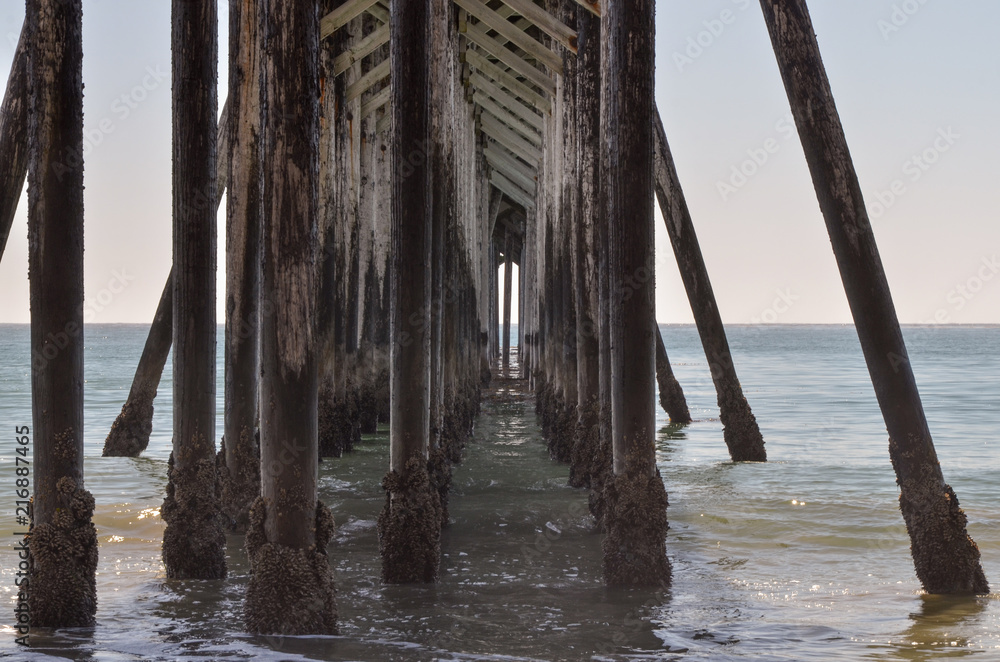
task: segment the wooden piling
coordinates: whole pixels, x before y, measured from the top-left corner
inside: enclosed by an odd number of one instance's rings
[[[742,390],[711,283],[677,173],[658,111],[654,111],[653,121],[655,145],[655,185],[656,195],[702,343],[716,390],[725,441],[733,461],[766,461],[764,442],[755,418]]]
[[[137,457],[147,448],[152,428],[153,406],[164,367],[172,345],[173,322],[173,266],[169,273],[132,381],[128,397],[106,438],[102,456]],[[228,101],[222,112],[217,139],[217,168],[216,211],[225,192],[228,173],[228,154],[229,128]]]
[[[577,306],[576,317],[577,387],[577,423],[571,456],[569,484],[575,487],[590,487],[594,460],[599,450],[600,396],[599,286],[597,229],[600,211],[600,148],[601,62],[600,19],[579,6],[576,15],[578,53],[576,86],[578,182],[577,219],[575,234],[577,265],[574,282]]]
[[[96,530],[92,523],[95,501],[84,485],[84,340],[83,336],[84,266],[84,170],[83,157],[82,0],[27,0],[26,13],[28,90],[29,264],[32,363],[33,465],[34,492],[32,503],[27,585],[23,585],[32,627],[89,627],[95,623],[96,601],[95,573],[98,557]],[[27,478],[18,478],[18,487],[27,486]]]
[[[26,25],[22,29],[12,64],[0,110],[0,152],[4,157],[0,164],[0,259],[3,255],[23,188],[28,168],[28,74],[27,70],[28,48],[26,41]]]
[[[319,27],[317,3],[262,0],[263,36],[261,107],[269,109],[262,119],[261,151],[263,170],[261,309],[261,379],[260,383],[261,495],[252,508],[246,542],[251,571],[243,616],[251,633],[292,635],[334,634],[337,616],[332,572],[326,551],[334,530],[333,516],[318,498],[318,377],[316,327],[319,185]]]
[[[113,423],[105,442],[102,453],[103,457],[138,457],[147,447],[152,430],[153,404],[172,343],[173,323],[173,268],[171,268],[141,354],[127,400]]]
[[[656,346],[656,377],[659,388],[659,398],[661,406],[667,413],[672,423],[677,424],[686,424],[692,421],[683,391],[672,370],[663,339],[658,326],[654,324],[654,331]]]
[[[162,551],[167,577],[178,579],[218,579],[226,576],[225,538],[220,508],[215,458],[216,374],[216,229],[215,200],[217,192],[216,170],[217,100],[217,12],[214,0],[174,0],[172,7],[173,117],[173,374],[174,398],[173,450],[169,461],[167,493],[161,512],[166,525]]]
[[[432,222],[429,194],[430,179],[426,159],[410,157],[425,152],[429,131],[428,93],[429,45],[429,3],[425,0],[393,0],[390,9],[390,48],[392,85],[390,105],[393,124],[392,159],[392,254],[390,416],[390,469],[383,481],[387,501],[378,521],[383,582],[388,583],[434,582],[437,578],[440,556],[440,497],[431,485],[427,467],[429,456],[430,359]]]
[[[260,134],[261,130],[259,40],[260,13],[258,0],[229,0],[229,100],[226,111],[232,115],[224,119],[231,127],[229,144],[219,146],[229,153],[229,191],[226,214],[226,291],[224,357],[224,431],[219,456],[220,497],[227,530],[233,533],[246,533],[249,522],[249,509],[260,493],[260,466],[257,436],[258,402],[258,366],[260,252],[261,190]]]
[[[655,321],[653,181],[653,136],[654,0],[629,0],[607,3],[604,17],[609,27],[605,90],[609,95],[608,122],[603,131],[609,156],[608,191],[611,335],[613,476],[605,487],[608,510],[603,518],[608,532],[603,545],[605,582],[612,586],[669,586],[671,569],[665,552],[667,495],[655,463],[655,345],[653,335]]]
[[[990,590],[981,565],[979,549],[966,530],[967,519],[952,488],[945,482],[928,426],[858,180],[805,0],[760,0],[778,64],[833,247],[870,375],[889,435],[889,451],[900,489],[900,507],[911,541],[911,550],[917,575],[927,593],[987,594]]]

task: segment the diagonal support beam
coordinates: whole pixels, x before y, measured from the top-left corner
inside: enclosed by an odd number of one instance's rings
[[[321,19],[320,26],[320,38],[323,39],[331,35],[350,21],[371,7],[376,4],[377,0],[347,0],[342,4]]]
[[[501,107],[488,97],[484,97],[481,92],[476,92],[474,98],[481,111],[491,115],[493,119],[498,120],[509,130],[538,149],[542,149],[543,141],[541,132],[536,131],[505,109]]]
[[[479,0],[455,0],[456,4],[465,9],[489,28],[494,30],[531,56],[536,58],[550,69],[560,74],[562,73],[562,61],[560,56],[502,17]]]
[[[518,117],[514,115],[500,105],[490,97],[482,92],[477,90],[473,94],[473,101],[483,109],[502,121],[509,127],[531,143],[540,148],[543,142],[540,130],[538,132]]]
[[[504,91],[498,86],[481,74],[475,73],[469,78],[474,87],[508,109],[513,114],[536,129],[540,132],[544,131],[544,119],[532,109]]]
[[[480,117],[481,130],[518,156],[533,164],[540,161],[542,154],[540,150],[524,138],[509,128],[500,120],[496,118],[485,109]]]
[[[502,2],[575,54],[577,53],[577,32],[570,28],[530,0],[502,0]]]
[[[547,97],[537,92],[528,85],[520,81],[506,70],[489,60],[477,50],[467,50],[465,54],[466,61],[475,69],[541,112],[548,114],[551,110],[551,103]]]
[[[529,176],[516,165],[516,160],[507,160],[499,156],[499,151],[486,149],[484,153],[487,161],[492,168],[506,176],[523,190],[534,190],[536,181],[533,177]]]
[[[505,64],[532,83],[551,95],[555,95],[556,85],[552,78],[528,62],[511,50],[500,44],[494,39],[478,24],[470,22],[466,25],[466,34],[469,40]],[[561,75],[562,69],[560,61],[560,66],[555,72]]]
[[[361,105],[361,119],[367,117],[384,106],[389,103],[391,92],[391,85],[388,85]]]
[[[349,102],[355,99],[375,85],[388,78],[390,73],[391,59],[387,58],[362,76],[347,88],[346,95],[346,100]]]
[[[527,209],[535,207],[535,202],[533,196],[522,190],[507,178],[494,169],[490,176],[490,182],[493,185],[514,201]]]
[[[352,48],[338,55],[334,63],[334,75],[340,75],[354,64],[373,52],[383,45],[388,43],[390,31],[388,24],[386,23],[364,38],[356,45]]]

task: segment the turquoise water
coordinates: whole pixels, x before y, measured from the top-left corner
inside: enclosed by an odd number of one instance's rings
[[[355,453],[321,464],[321,496],[335,514],[339,530],[329,550],[338,585],[341,631],[338,637],[266,638],[242,634],[240,608],[248,573],[239,538],[230,538],[230,577],[222,582],[167,581],[158,552],[163,525],[159,517],[171,434],[169,366],[160,390],[150,447],[141,459],[100,458],[104,437],[123,403],[145,338],[145,326],[86,327],[86,480],[98,503],[95,519],[100,543],[97,628],[32,634],[32,650],[13,645],[14,563],[14,426],[31,425],[26,326],[0,326],[0,486],[0,594],[10,608],[0,614],[0,656],[14,659],[145,660],[208,659],[320,660],[932,660],[958,657],[1000,661],[1000,606],[996,596],[950,599],[923,596],[912,569],[882,422],[852,327],[733,327],[729,331],[738,371],[767,443],[770,463],[738,465],[728,462],[709,372],[693,326],[662,326],[670,358],[696,421],[685,428],[670,427],[662,411],[656,451],[670,498],[668,550],[675,569],[670,592],[612,591],[602,586],[600,540],[586,513],[586,493],[566,487],[568,467],[549,461],[533,415],[533,401],[514,395],[485,407],[463,464],[455,469],[450,526],[443,535],[442,580],[434,587],[381,587],[375,519],[384,499],[378,483],[388,463],[385,432],[366,437]],[[1000,445],[1000,327],[908,327],[904,331],[945,476],[959,494],[990,579],[1000,588]]]

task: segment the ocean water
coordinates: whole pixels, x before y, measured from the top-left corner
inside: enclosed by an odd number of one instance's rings
[[[671,360],[696,422],[680,429],[659,412],[657,459],[670,497],[668,549],[675,577],[670,591],[609,591],[601,581],[601,540],[586,512],[586,492],[566,487],[568,467],[549,461],[530,398],[511,392],[486,404],[463,463],[455,469],[450,524],[442,536],[441,582],[433,586],[381,586],[375,520],[384,500],[379,481],[388,464],[387,432],[366,436],[354,454],[321,463],[320,492],[339,524],[330,552],[338,587],[340,634],[335,637],[256,637],[242,633],[241,608],[248,570],[240,538],[230,537],[230,577],[221,581],[167,581],[160,558],[160,516],[171,435],[169,361],[158,399],[150,448],[140,459],[100,458],[103,441],[128,391],[145,336],[145,326],[111,325],[86,327],[86,484],[97,500],[96,524],[100,543],[96,628],[32,633],[29,650],[14,645],[14,427],[31,424],[27,326],[0,326],[0,594],[0,657],[22,660],[189,660],[934,660],[964,657],[1000,661],[1000,601],[997,594],[974,599],[924,596],[914,575],[887,450],[887,437],[852,326],[731,327],[729,333],[739,374],[766,441],[770,463],[737,465],[728,461],[708,368],[693,326],[662,326]],[[1000,327],[906,327],[904,332],[945,475],[960,497],[989,579],[1000,583]]]

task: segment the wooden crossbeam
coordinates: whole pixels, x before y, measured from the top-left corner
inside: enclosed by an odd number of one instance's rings
[[[476,90],[473,95],[473,101],[481,107],[502,121],[509,127],[515,131],[529,142],[540,148],[542,144],[542,140],[541,133],[536,131],[530,126],[501,106],[491,98],[480,91]]]
[[[479,25],[470,21],[466,26],[466,34],[470,40],[485,51],[505,64],[547,93],[554,95],[556,90],[556,84],[550,77],[509,49],[499,43],[487,34],[486,30]],[[561,75],[562,69],[560,61],[560,66],[555,72]]]
[[[530,177],[516,165],[517,160],[509,160],[499,156],[499,150],[490,150],[488,149],[483,151],[487,161],[491,167],[501,172],[521,188],[525,190],[533,190],[536,183],[535,177]]]
[[[331,35],[346,24],[351,20],[370,8],[378,1],[376,0],[347,0],[342,4],[321,19],[320,24],[321,39]]]
[[[533,195],[526,192],[496,170],[492,170],[490,177],[491,184],[501,191],[515,202],[526,208],[535,208],[535,203]]]
[[[516,170],[529,179],[533,181],[537,180],[537,166],[529,163],[518,156],[497,142],[486,142],[483,147],[484,154],[489,151],[493,159],[507,163],[511,168]]]
[[[507,93],[494,83],[479,73],[473,73],[469,80],[473,86],[493,99],[508,109],[515,115],[535,128],[540,132],[544,130],[544,120],[533,108],[525,105],[517,99]]]
[[[391,84],[387,86],[374,95],[362,104],[361,109],[361,119],[367,117],[383,106],[389,103],[391,91]]]
[[[502,0],[502,2],[575,54],[577,53],[577,32],[570,28],[536,4],[531,0]]]
[[[373,5],[366,11],[371,15],[384,24],[388,25],[389,21],[389,13],[388,4],[379,1],[378,4]]]
[[[541,149],[543,143],[542,132],[537,131],[522,121],[506,109],[498,106],[495,101],[487,97],[483,97],[481,92],[477,92],[475,98],[479,108],[488,113],[495,119],[501,121],[506,128],[537,148]]]
[[[349,102],[360,96],[373,86],[381,82],[390,75],[390,68],[391,62],[388,56],[381,63],[374,67],[365,74],[359,78],[347,88],[346,99]]]
[[[548,98],[537,92],[528,85],[520,81],[507,71],[490,61],[478,51],[469,49],[465,53],[465,58],[475,69],[501,86],[545,114],[551,111],[551,103]]]
[[[389,42],[390,26],[386,23],[381,26],[363,39],[350,49],[337,56],[334,62],[334,74],[339,75],[347,70],[351,66],[376,50],[381,46]]]
[[[483,132],[526,161],[531,164],[537,164],[542,156],[541,150],[517,133],[491,114],[488,110],[484,109],[480,116],[480,127]]]
[[[456,4],[465,9],[487,26],[502,35],[515,45],[557,73],[562,73],[562,61],[560,56],[502,17],[479,0],[455,0]]]

